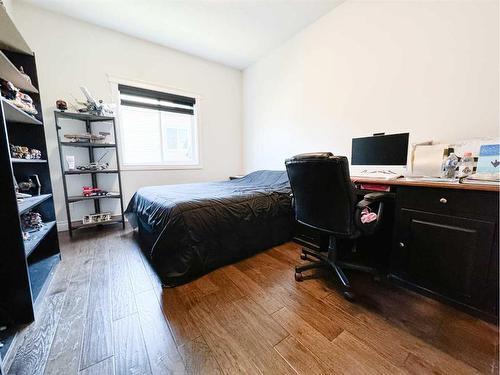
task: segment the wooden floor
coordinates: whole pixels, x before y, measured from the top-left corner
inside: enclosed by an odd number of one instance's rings
[[[352,274],[353,287],[358,291],[358,303],[352,304],[342,298],[331,275],[325,273],[319,278],[296,283],[292,266],[298,263],[300,247],[292,242],[269,250],[239,263],[222,268],[186,285],[172,289],[162,289],[155,275],[142,255],[131,231],[108,230],[78,234],[79,240],[69,241],[66,235],[61,236],[63,258],[37,310],[38,319],[21,333],[15,343],[9,374],[83,374],[87,375],[126,374],[354,374],[398,373],[437,374],[498,373],[498,328],[427,298],[383,284],[376,284],[364,276]]]

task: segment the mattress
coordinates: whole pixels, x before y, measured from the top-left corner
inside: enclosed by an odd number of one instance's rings
[[[264,170],[251,173],[239,179],[216,182],[144,187],[138,190],[132,198],[126,211],[126,216],[133,227],[138,228],[140,237],[143,241],[145,251],[150,259],[164,286],[175,286],[189,281],[214,269],[247,257],[291,239],[294,222],[290,195],[291,191],[286,172]]]

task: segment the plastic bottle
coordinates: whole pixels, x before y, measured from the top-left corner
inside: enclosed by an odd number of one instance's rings
[[[473,172],[474,163],[474,159],[471,152],[465,152],[463,157],[459,165],[458,177],[463,178],[461,177],[466,177],[472,174]]]
[[[446,159],[444,165],[444,173],[443,177],[446,178],[451,179],[455,178],[456,173],[456,169],[459,163],[459,159],[458,158],[454,152],[453,153],[452,151]]]
[[[440,170],[441,176],[439,177],[444,178],[445,178],[445,163],[449,154],[448,149],[445,149],[443,152],[442,161]]]

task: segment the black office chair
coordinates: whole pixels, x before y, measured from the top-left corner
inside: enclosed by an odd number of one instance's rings
[[[298,282],[303,280],[302,272],[311,269],[321,267],[333,268],[344,288],[345,299],[352,300],[354,296],[350,289],[350,284],[342,269],[353,269],[371,273],[377,275],[377,270],[371,267],[338,261],[336,238],[354,240],[352,246],[356,246],[356,239],[361,236],[373,234],[379,226],[383,216],[384,200],[391,195],[384,193],[371,193],[364,196],[363,200],[357,202],[354,186],[350,179],[348,161],[345,156],[334,156],[331,152],[300,154],[286,160],[285,164],[291,186],[296,220],[300,223],[320,231],[328,236],[328,252],[317,251],[304,247],[300,258],[307,260],[309,256],[317,259],[317,261],[295,267],[295,278]],[[361,223],[361,211],[367,207],[377,212],[377,220],[366,224]]]

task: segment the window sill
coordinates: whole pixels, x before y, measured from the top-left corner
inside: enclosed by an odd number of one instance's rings
[[[201,164],[195,165],[136,165],[132,166],[128,165],[124,166],[121,166],[121,171],[150,171],[173,170],[199,170],[203,168]]]

